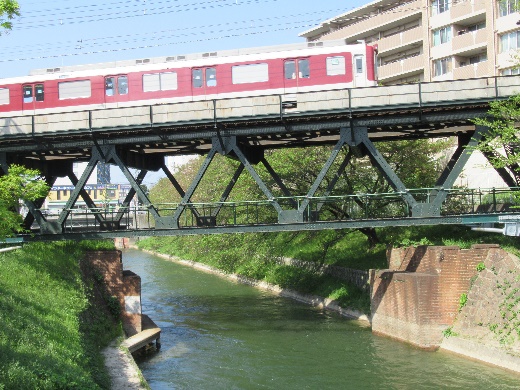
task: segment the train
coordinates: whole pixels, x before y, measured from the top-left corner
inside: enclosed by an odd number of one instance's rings
[[[22,118],[28,116],[118,108],[207,101],[245,97],[279,95],[288,100],[296,93],[324,90],[339,90],[377,85],[376,57],[377,47],[361,42],[350,46],[341,41],[312,42],[257,48],[242,49],[145,59],[119,61],[107,63],[32,70],[28,76],[0,79],[0,120],[0,135],[28,132],[27,123]],[[48,118],[52,121],[84,121],[81,116],[67,118]],[[64,130],[68,127],[55,126],[41,131]],[[17,118],[10,126],[5,118]],[[110,126],[108,122],[98,126]],[[30,131],[34,131],[34,120]]]
[[[208,99],[216,99],[259,94],[283,94],[316,90],[359,87],[376,85],[375,59],[376,47],[364,44],[347,45],[342,41],[324,42],[275,46],[263,48],[235,50],[100,64],[45,69],[32,71],[30,76],[0,80],[0,112],[4,117],[6,112],[14,116],[27,113],[37,114],[68,107],[83,107],[87,109],[145,103],[175,102]]]

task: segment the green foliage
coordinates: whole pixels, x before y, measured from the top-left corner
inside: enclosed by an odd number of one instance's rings
[[[476,269],[479,273],[480,272],[486,269],[486,267],[484,263],[485,262],[479,262],[481,263],[477,264]]]
[[[500,168],[505,167],[517,172],[520,161],[520,155],[518,152],[518,125],[520,117],[520,95],[515,95],[506,100],[491,102],[487,117],[474,119],[474,123],[488,128],[489,132],[486,136],[474,149],[478,150],[489,156],[491,164],[495,167]]]
[[[12,30],[12,21],[15,17],[20,15],[19,10],[19,5],[17,1],[13,0],[0,0],[0,27],[7,30]],[[0,33],[1,36],[1,30]]]
[[[395,246],[404,247],[408,247],[413,246],[413,247],[429,245],[433,245],[433,242],[428,239],[429,238],[423,237],[419,240],[413,240],[409,238],[405,238],[400,241],[401,242],[395,243]]]
[[[20,206],[20,201],[29,200],[35,200],[47,195],[49,188],[45,181],[41,178],[38,171],[30,169],[17,165],[10,165],[8,174],[0,176],[0,239],[11,236],[22,231],[21,224],[23,220],[21,215],[17,212]]]
[[[82,280],[79,261],[84,251],[81,245],[71,242],[60,242],[51,244],[40,243],[27,245],[21,250],[0,254],[0,355],[0,388],[13,389],[88,389],[110,388],[110,382],[100,350],[121,333],[121,329],[92,302],[91,282]]]
[[[468,298],[466,293],[462,293],[459,299],[459,313],[462,309],[467,303]]]
[[[447,338],[452,337],[450,336],[455,336],[459,335],[457,333],[453,331],[452,327],[449,327],[442,332],[444,337]]]

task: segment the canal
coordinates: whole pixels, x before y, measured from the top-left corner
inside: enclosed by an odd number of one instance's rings
[[[138,361],[140,369],[153,390],[174,389],[439,389],[519,389],[520,376],[444,352],[425,352],[410,346],[382,337],[374,336],[368,327],[360,323],[246,286],[132,249],[123,251],[123,266],[141,276],[143,312],[151,317],[162,330],[160,351]]]

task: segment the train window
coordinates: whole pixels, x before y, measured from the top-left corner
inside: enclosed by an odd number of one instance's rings
[[[208,87],[212,87],[217,86],[216,73],[216,69],[214,68],[206,68],[206,75],[205,73],[206,79],[206,86]]]
[[[329,76],[340,75],[344,75],[346,74],[345,57],[341,56],[336,56],[334,57],[328,57],[326,60],[326,65],[327,75]]]
[[[0,88],[0,105],[7,105],[10,103],[9,90],[10,89],[4,88]]]
[[[27,86],[23,86],[23,102],[25,103],[29,103],[33,102],[33,89],[32,85],[25,85]]]
[[[196,88],[200,88],[203,86],[202,73],[202,69],[193,69],[192,72],[192,77],[193,87]]]
[[[177,90],[178,88],[178,82],[177,73],[175,72],[168,72],[166,73],[161,73],[160,76],[161,90]]]
[[[114,77],[107,77],[105,80],[105,90],[106,96],[113,96],[114,94]]]
[[[161,90],[160,81],[160,77],[158,73],[154,74],[144,74],[143,77],[143,92],[146,92],[157,91]]]
[[[43,84],[36,84],[35,87],[35,100],[38,102],[43,102],[44,100],[44,88]]]
[[[167,90],[177,90],[178,87],[177,74],[176,72],[169,72],[165,73],[145,74],[143,76],[143,92],[159,91],[160,90],[164,91]]]
[[[128,77],[126,76],[119,76],[118,79],[118,94],[120,95],[124,95],[128,94]]]
[[[296,77],[296,64],[294,60],[288,60],[290,61],[285,61],[284,67],[284,71],[285,79],[295,79]]]
[[[258,64],[237,65],[232,67],[232,84],[239,84],[261,82],[265,82],[269,80],[268,69],[268,63],[262,63]]]
[[[310,71],[309,60],[307,59],[301,59],[299,60],[298,61],[298,68],[299,74],[298,72],[299,78],[310,78]]]
[[[363,66],[363,57],[361,56],[357,56],[355,59],[355,71],[357,74],[361,74],[364,73]]]
[[[91,80],[77,80],[79,81],[63,82],[58,82],[58,96],[60,100],[66,99],[87,98],[91,96]]]

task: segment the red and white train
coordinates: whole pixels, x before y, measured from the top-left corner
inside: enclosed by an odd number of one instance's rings
[[[183,102],[189,102],[250,96],[282,95],[321,90],[333,90],[376,85],[375,57],[378,48],[362,43],[347,46],[343,41],[328,41],[219,52],[91,65],[59,68],[34,71],[28,76],[0,80],[0,117],[7,118],[54,113]]]

